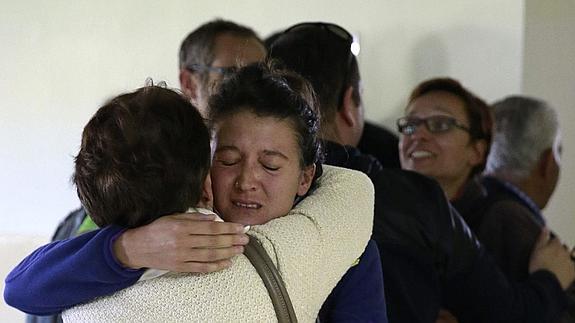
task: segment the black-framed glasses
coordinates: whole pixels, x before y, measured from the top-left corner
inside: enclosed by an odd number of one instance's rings
[[[432,133],[444,133],[456,128],[470,133],[470,129],[467,127],[459,123],[455,118],[447,116],[439,115],[421,118],[410,116],[403,117],[398,119],[396,124],[399,132],[405,135],[410,135],[414,134],[418,127],[422,124],[424,124],[427,130]]]
[[[223,67],[217,67],[206,65],[195,64],[191,64],[191,65],[186,66],[186,69],[191,72],[212,72],[220,74],[225,77],[227,77],[237,72],[239,68],[235,66]]]

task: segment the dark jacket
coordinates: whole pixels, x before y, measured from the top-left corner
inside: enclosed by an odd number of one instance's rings
[[[529,277],[528,268],[531,253],[542,227],[546,224],[540,210],[533,201],[516,187],[493,177],[485,177],[480,179],[471,180],[466,186],[462,194],[453,204],[461,214],[487,250],[495,259],[497,263],[509,279],[518,282],[524,281]],[[562,322],[575,322],[575,284],[572,284],[567,292],[568,302],[568,309],[562,316]]]
[[[445,304],[462,322],[549,322],[565,307],[565,296],[555,276],[548,271],[539,271],[530,276],[525,284],[518,286],[511,285],[471,232],[463,220],[447,201],[443,192],[436,182],[416,173],[394,169],[383,169],[374,158],[360,153],[357,149],[328,142],[326,163],[363,171],[372,179],[375,187],[375,207],[373,239],[378,243],[385,277],[385,288],[389,322],[435,322],[441,304]]]
[[[358,144],[358,149],[362,152],[375,157],[384,168],[400,168],[399,152],[398,145],[399,139],[394,133],[383,127],[373,123],[366,121],[364,127],[362,135]]]

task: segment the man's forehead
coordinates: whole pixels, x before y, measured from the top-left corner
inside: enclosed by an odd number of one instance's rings
[[[223,67],[236,66],[240,66],[265,60],[266,50],[262,43],[256,37],[250,37],[240,36],[228,33],[225,33],[217,36],[214,42],[214,49],[212,66]]]

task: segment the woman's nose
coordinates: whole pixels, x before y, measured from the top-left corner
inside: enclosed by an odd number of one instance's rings
[[[234,184],[235,188],[241,191],[246,191],[255,190],[257,186],[257,175],[255,171],[252,167],[248,165],[244,165],[241,169],[240,174],[238,175]]]

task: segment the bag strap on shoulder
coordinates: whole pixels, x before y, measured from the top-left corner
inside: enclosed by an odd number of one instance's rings
[[[290,299],[281,276],[266,251],[260,243],[255,237],[250,237],[250,241],[245,247],[244,255],[247,257],[262,279],[272,301],[276,314],[279,323],[285,323],[298,322]]]

